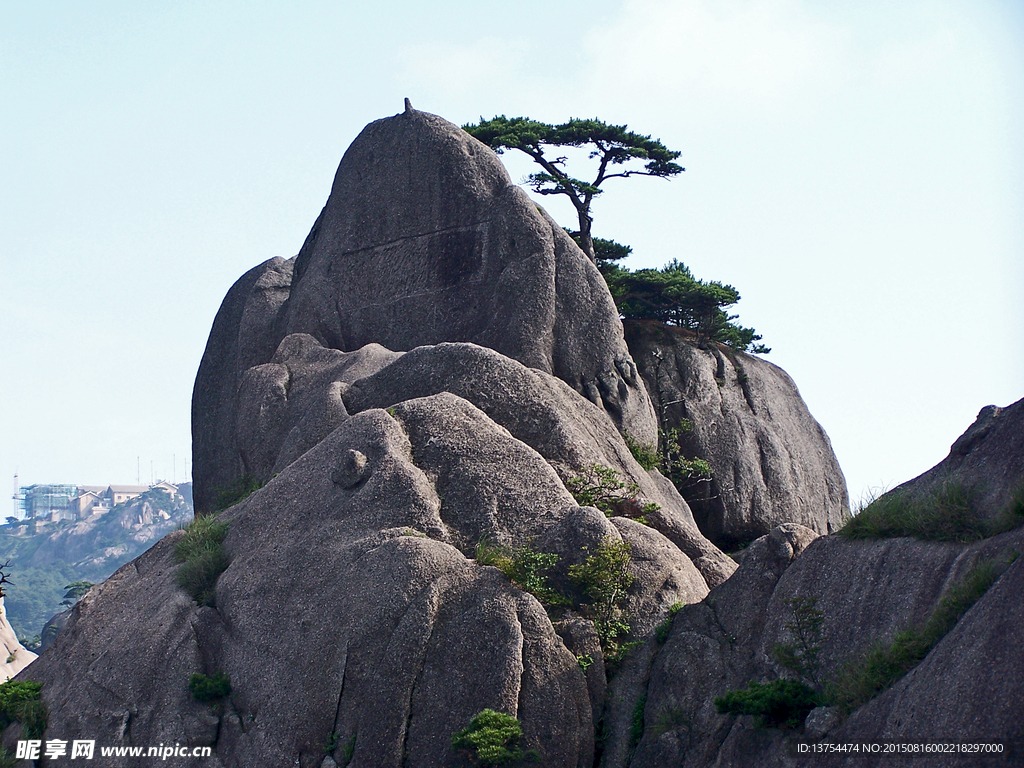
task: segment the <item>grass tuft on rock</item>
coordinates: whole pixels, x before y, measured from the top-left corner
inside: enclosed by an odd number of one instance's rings
[[[263,487],[264,483],[249,475],[244,475],[239,477],[228,486],[218,489],[214,497],[214,510],[222,511],[242,501],[250,495]]]
[[[228,528],[228,524],[218,520],[216,515],[196,516],[184,530],[184,535],[175,543],[175,557],[181,563],[177,576],[178,585],[189,594],[200,605],[213,605],[215,584],[219,576],[230,565],[230,559],[224,549],[223,544]]]
[[[22,724],[24,739],[41,739],[47,727],[48,709],[41,699],[41,683],[28,680],[20,681],[8,680],[0,685],[0,731],[13,723],[18,722]]]
[[[994,519],[985,519],[975,510],[974,491],[961,483],[949,482],[924,497],[917,497],[898,490],[884,495],[869,503],[844,526],[840,534],[851,539],[877,539],[903,537],[907,536],[929,541],[972,543],[1018,527],[1024,523],[1024,488],[1019,488],[1007,510]]]

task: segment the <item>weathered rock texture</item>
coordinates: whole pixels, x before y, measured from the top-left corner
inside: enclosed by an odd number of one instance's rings
[[[670,428],[687,419],[694,427],[681,435],[686,456],[706,460],[714,471],[711,483],[695,483],[686,496],[699,528],[707,537],[727,549],[765,534],[781,523],[797,523],[823,534],[839,529],[849,514],[848,493],[843,475],[824,430],[810,414],[794,383],[782,369],[757,357],[720,346],[701,350],[682,330],[646,321],[625,321],[626,338],[656,408]]]
[[[330,197],[297,257],[293,261],[271,260],[247,273],[230,291],[217,315],[192,398],[196,508],[210,510],[215,492],[245,474],[257,474],[237,440],[238,389],[241,377],[253,366],[269,363],[287,334],[306,333],[328,348],[350,353],[374,343],[396,352],[447,341],[476,343],[560,378],[607,412],[617,427],[650,444],[657,438],[652,407],[625,344],[615,307],[599,272],[558,225],[513,184],[494,152],[457,127],[433,115],[409,109],[405,114],[371,123],[350,146],[338,169]]]
[[[537,750],[541,765],[588,767],[595,761],[595,727],[605,711],[606,668],[584,589],[569,571],[607,542],[629,544],[633,582],[621,604],[636,639],[650,634],[674,604],[699,602],[737,566],[701,534],[685,501],[666,479],[637,465],[619,430],[654,440],[653,409],[623,341],[614,307],[597,271],[571,241],[510,182],[492,152],[437,117],[412,112],[370,125],[345,156],[327,206],[295,262],[272,260],[246,274],[230,291],[217,317],[194,391],[196,502],[209,509],[215,490],[245,475],[267,484],[225,512],[229,565],[217,582],[214,607],[199,607],[176,586],[175,533],[87,594],[32,672],[51,711],[49,732],[62,739],[91,738],[102,744],[184,743],[213,746],[217,756],[194,765],[321,765],[328,744],[334,761],[352,766],[465,766],[452,749],[451,736],[488,706],[519,718],[525,748]],[[536,598],[475,559],[480,544],[556,554],[548,582],[573,606],[548,613]],[[613,517],[575,503],[564,482],[594,464],[614,470],[634,488]],[[233,693],[213,708],[192,700],[186,687],[191,673],[229,674]]]
[[[1024,755],[1024,649],[1018,640],[1024,630],[1024,562],[1016,557],[1024,548],[1024,529],[1020,528],[970,545],[928,542],[911,539],[849,540],[839,535],[817,537],[807,528],[787,523],[749,545],[735,574],[700,603],[685,606],[675,615],[669,635],[650,665],[644,685],[633,694],[634,701],[646,694],[643,735],[631,756],[602,764],[648,768],[667,766],[913,766],[1017,765]],[[822,690],[848,664],[858,665],[873,645],[889,642],[905,630],[922,626],[944,597],[982,563],[993,567],[1001,576],[914,669],[844,719],[837,710],[819,708],[797,732],[757,727],[753,718],[718,714],[713,699],[747,684],[794,676],[776,662],[772,652],[777,645],[794,643],[792,599],[813,597],[823,614],[815,679],[804,679]],[[792,743],[807,738],[844,742],[1002,742],[1008,750],[1001,759],[935,755],[904,758],[836,755],[797,759]],[[1013,480],[1020,452],[997,453],[977,439],[963,453],[960,463],[986,467],[997,486]]]
[[[922,475],[894,489],[890,493],[908,494],[913,497],[926,497],[939,491],[951,484],[960,485],[971,492],[972,507],[983,517],[992,518],[1004,513],[1013,501],[1024,495],[1024,400],[1003,408],[991,405],[982,408],[975,422],[952,445],[949,455],[940,463]]]
[[[806,738],[807,734],[755,727],[754,718],[717,714],[713,699],[754,681],[765,682],[790,674],[771,659],[773,646],[794,641],[784,626],[794,620],[788,599],[813,596],[823,612],[819,680],[831,680],[843,664],[855,662],[876,643],[891,641],[899,632],[925,622],[944,592],[961,581],[978,562],[991,560],[1004,565],[1024,546],[1024,533],[1015,531],[969,547],[899,539],[875,542],[851,541],[835,536],[817,538],[795,562],[789,563],[814,534],[807,529],[786,524],[750,546],[737,573],[701,603],[684,607],[675,617],[671,633],[650,669],[643,738],[628,764],[634,768],[670,766],[777,766],[804,765],[790,757],[786,739]],[[1024,695],[1024,652],[1016,639],[1024,629],[1024,615],[1020,600],[1024,563],[1017,560],[918,666],[891,688],[821,735],[833,741],[969,741],[1002,740],[1024,748],[1021,702]],[[844,765],[843,759],[818,756],[805,765]],[[871,762],[860,757],[850,765],[899,765],[893,758]],[[928,765],[965,765],[957,757],[947,761],[933,759]]]
[[[577,506],[548,462],[468,401],[447,392],[403,401],[386,411],[372,408],[350,417],[255,495],[222,515],[230,526],[226,547],[233,561],[217,583],[216,608],[200,608],[176,587],[173,534],[83,598],[54,646],[33,668],[31,678],[43,681],[52,733],[124,744],[179,741],[215,745],[220,765],[288,764],[317,765],[333,732],[342,746],[354,738],[354,765],[457,765],[450,738],[485,706],[511,713],[523,722],[525,744],[539,751],[545,765],[588,766],[592,763],[594,718],[589,681],[536,599],[514,588],[496,569],[478,566],[471,557],[482,538],[514,547],[529,543],[562,557],[552,583],[572,595],[566,572],[606,537],[631,543],[637,579],[627,605],[639,628],[651,628],[675,601],[694,602],[707,595],[706,583],[689,559],[663,535],[630,520],[608,519],[594,509]],[[189,699],[186,686],[190,674],[227,672],[234,692],[219,714]]]

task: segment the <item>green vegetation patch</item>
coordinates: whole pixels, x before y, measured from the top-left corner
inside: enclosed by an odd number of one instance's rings
[[[189,683],[189,690],[196,701],[203,702],[212,702],[229,696],[232,691],[229,678],[224,672],[218,672],[211,676],[200,673],[192,674]]]
[[[821,629],[824,619],[824,613],[816,607],[817,598],[796,596],[785,601],[793,615],[793,621],[783,625],[792,637],[792,642],[775,645],[771,653],[774,660],[782,666],[799,675],[810,679],[815,685],[819,685],[818,672],[818,655],[821,650]]]
[[[517,744],[522,735],[522,729],[519,720],[510,715],[490,709],[485,709],[472,718],[468,726],[452,736],[452,746],[465,752],[475,765],[486,766],[503,766],[534,756],[525,752]]]
[[[41,739],[47,726],[48,709],[40,699],[42,684],[34,681],[22,681],[8,680],[0,685],[0,731],[15,722],[23,724],[24,739]]]
[[[899,491],[888,493],[873,501],[859,511],[840,532],[843,536],[853,539],[878,539],[908,536],[930,541],[971,543],[1014,529],[1024,524],[1024,485],[1017,488],[1007,509],[995,519],[985,519],[976,510],[974,501],[975,491],[958,482],[948,482],[922,498]]]
[[[865,656],[845,665],[828,688],[828,699],[848,714],[892,685],[926,657],[928,653],[954,626],[967,611],[997,580],[1003,569],[992,560],[978,564],[960,583],[950,587],[940,600],[938,605],[923,626],[906,630],[897,635],[890,643],[880,643],[867,652]]]
[[[660,467],[661,459],[655,447],[648,446],[644,445],[627,433],[622,434],[626,444],[634,458],[641,466],[644,469],[648,471]]]
[[[634,708],[632,715],[630,734],[630,746],[634,747],[639,743],[643,736],[645,728],[645,713],[648,696],[645,692],[638,700]]]
[[[193,597],[199,605],[213,605],[215,585],[220,574],[228,567],[230,560],[224,549],[223,544],[228,528],[228,524],[218,520],[216,515],[196,516],[184,530],[184,535],[175,543],[175,557],[181,564],[178,571],[177,580],[180,587]]]
[[[606,661],[615,662],[634,644],[621,644],[618,639],[628,633],[630,628],[621,607],[634,580],[630,571],[631,557],[629,544],[606,537],[584,561],[569,568],[569,578],[577,584],[591,600],[583,605],[583,613],[592,620],[606,657]]]
[[[591,464],[582,468],[579,475],[569,478],[564,485],[580,506],[592,506],[600,510],[608,517],[619,515],[629,516],[641,523],[646,524],[645,514],[652,514],[660,510],[660,506],[653,502],[642,504],[638,498],[640,491],[639,486],[633,482],[627,482],[618,471],[598,464]]]
[[[548,586],[547,572],[559,563],[560,557],[556,554],[539,552],[526,545],[515,548],[508,548],[481,540],[476,549],[476,559],[479,564],[497,567],[514,584],[521,589],[533,595],[545,606],[554,606],[568,604],[567,599]]]
[[[771,350],[759,342],[762,337],[752,328],[744,327],[733,322],[738,317],[725,311],[739,301],[741,294],[732,286],[716,281],[705,281],[697,279],[686,265],[674,259],[660,269],[643,269],[632,272],[616,265],[606,266],[602,271],[619,312],[623,318],[655,320],[686,329],[694,334],[698,344],[717,342],[738,350],[763,354]]]
[[[809,686],[801,681],[790,679],[780,679],[767,683],[751,682],[746,688],[727,692],[724,696],[714,699],[717,711],[724,714],[753,715],[758,717],[757,724],[761,727],[777,727],[794,728],[799,727],[810,711],[822,703],[818,694]]]

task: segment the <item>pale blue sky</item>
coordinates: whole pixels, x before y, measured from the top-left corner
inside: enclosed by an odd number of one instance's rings
[[[593,115],[658,137],[681,154],[687,173],[672,181],[635,179],[612,185],[596,205],[595,233],[634,246],[633,268],[680,258],[700,277],[730,282],[741,291],[740,322],[757,327],[830,436],[856,502],[869,488],[891,487],[934,465],[985,404],[1006,405],[1024,396],[1024,5],[1006,0],[832,3],[791,0],[652,0],[548,3],[266,2],[0,2],[0,360],[0,470],[34,482],[134,482],[138,456],[143,476],[182,479],[190,454],[189,409],[192,383],[218,303],[237,276],[270,256],[294,256],[326,199],[337,162],[363,124],[401,110],[403,97],[458,124],[501,113],[554,121]],[[574,223],[568,208],[542,201],[565,225]],[[517,180],[530,168],[509,162]]]

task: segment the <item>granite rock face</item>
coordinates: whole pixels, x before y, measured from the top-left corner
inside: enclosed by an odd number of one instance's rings
[[[351,145],[340,165],[327,203],[295,260],[271,260],[249,272],[230,290],[215,321],[193,395],[193,423],[196,509],[210,510],[216,492],[250,471],[236,441],[239,379],[253,366],[270,363],[281,341],[289,334],[309,334],[326,348],[352,353],[372,343],[397,352],[442,342],[473,342],[559,378],[607,412],[618,428],[649,444],[656,440],[656,423],[650,401],[623,339],[617,313],[601,274],[565,233],[512,182],[494,152],[446,120],[410,109],[403,114],[371,123]]]
[[[1024,531],[1021,527],[972,544],[938,543],[907,538],[851,540],[839,535],[818,537],[808,528],[786,523],[747,547],[736,573],[699,603],[684,606],[675,616],[663,646],[652,657],[643,685],[633,693],[633,701],[645,697],[643,734],[632,755],[603,765],[648,768],[659,766],[904,766],[920,765],[921,756],[819,754],[800,760],[791,744],[798,739],[826,739],[833,742],[1001,742],[1006,750],[1001,757],[928,756],[929,766],[1017,765],[1024,751],[1024,722],[1020,703],[1024,698],[1024,653],[1017,639],[1024,630],[1024,565],[1017,555],[1024,550]],[[915,667],[847,716],[836,707],[819,707],[796,732],[757,726],[754,717],[719,714],[713,701],[728,691],[796,675],[781,665],[773,651],[777,646],[795,643],[795,601],[811,599],[822,615],[816,664],[803,681],[823,691],[847,669],[862,667],[869,651],[911,629],[921,628],[948,597],[962,593],[963,585],[988,568],[996,580]],[[989,453],[984,464],[996,480],[985,488],[997,498],[996,485],[1014,484],[1019,452]],[[908,485],[938,476],[937,467]],[[974,450],[986,450],[979,440]]]
[[[626,337],[655,405],[670,428],[688,420],[693,429],[682,433],[681,442],[687,457],[707,460],[714,472],[711,483],[697,483],[684,495],[703,534],[726,549],[755,539],[783,523],[797,523],[824,535],[839,529],[850,514],[846,482],[824,430],[810,414],[793,381],[782,369],[757,357],[720,346],[702,350],[679,330],[646,321],[625,321]]]
[[[629,519],[609,519],[593,508],[577,506],[550,464],[466,399],[444,392],[403,401],[385,410],[371,408],[351,416],[255,494],[221,515],[230,527],[225,545],[232,562],[216,583],[216,608],[199,607],[175,585],[174,533],[81,600],[55,644],[32,668],[31,678],[43,682],[52,733],[116,744],[176,742],[215,746],[217,760],[195,761],[195,765],[319,764],[333,733],[339,745],[354,744],[353,765],[458,765],[450,737],[486,706],[513,714],[523,724],[525,745],[538,751],[544,765],[591,766],[596,714],[591,693],[604,685],[588,677],[536,599],[514,587],[497,569],[477,564],[472,555],[483,539],[513,548],[527,544],[560,556],[551,584],[571,595],[567,570],[605,539],[630,543],[636,579],[625,604],[639,633],[654,626],[673,603],[700,601],[707,593],[706,583],[693,563],[666,537]],[[233,692],[211,719],[210,706],[190,700],[186,686],[191,673],[228,673]]]
[[[749,546],[737,573],[699,604],[685,606],[674,618],[671,633],[651,665],[647,686],[644,735],[630,761],[610,764],[646,768],[669,765],[790,766],[806,764],[791,757],[787,739],[815,737],[836,741],[1010,740],[1019,748],[1024,745],[1019,703],[1024,692],[1024,657],[1015,639],[1024,628],[1019,589],[1023,570],[1019,560],[1005,567],[1024,544],[1022,532],[1006,534],[969,547],[899,539],[875,542],[851,541],[835,536],[816,538],[810,530],[787,523]],[[754,717],[718,714],[713,700],[752,681],[766,682],[793,674],[772,660],[775,645],[793,642],[791,599],[813,597],[824,616],[820,641],[818,680],[822,685],[835,677],[843,664],[856,663],[875,643],[888,642],[905,629],[923,624],[945,593],[962,581],[976,564],[991,560],[1006,572],[916,668],[844,720],[828,709],[815,714],[826,730],[813,733],[815,722],[795,732],[757,727]],[[845,766],[844,758],[818,756],[805,765]],[[857,765],[903,764],[890,758],[872,762],[860,757]],[[957,758],[944,762],[937,759],[929,765],[961,765]]]
[[[1015,497],[1024,497],[1024,399],[1004,408],[991,405],[982,408],[975,422],[952,445],[949,455],[940,463],[920,476],[890,491],[895,494],[907,494],[913,497],[926,497],[939,491],[951,484],[962,486],[971,493],[972,506],[980,516],[991,519],[1006,511]]]

